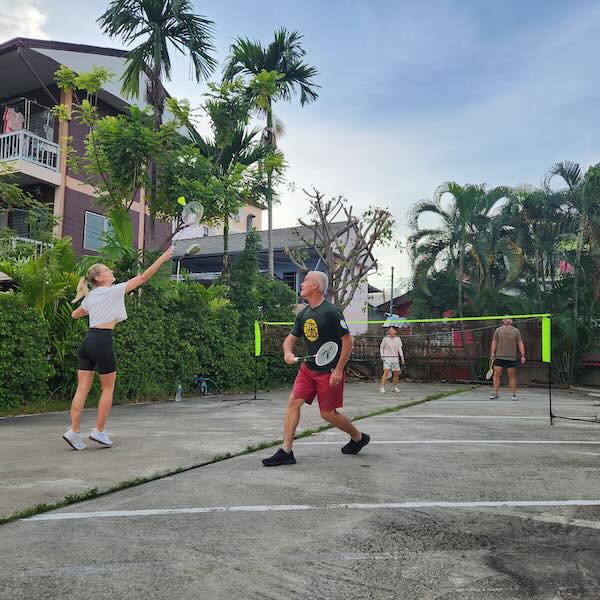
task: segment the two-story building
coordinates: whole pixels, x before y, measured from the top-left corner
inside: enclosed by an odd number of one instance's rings
[[[105,67],[116,75],[97,94],[100,115],[117,115],[131,104],[145,105],[144,99],[131,99],[122,94],[120,80],[128,53],[122,50],[77,44],[21,38],[16,38],[0,44],[0,114],[2,118],[0,129],[0,162],[9,166],[20,186],[38,200],[53,206],[53,211],[58,220],[55,236],[71,236],[75,251],[79,254],[93,253],[101,248],[102,236],[108,225],[103,209],[95,203],[93,188],[81,181],[66,161],[65,142],[70,137],[75,152],[83,153],[87,129],[76,121],[58,122],[50,110],[59,103],[70,107],[74,101],[71,95],[59,89],[54,81],[54,74],[62,64],[78,73],[89,71],[94,66]],[[130,212],[134,230],[134,243],[139,248],[158,247],[173,231],[170,223],[156,223],[153,244],[150,243],[150,220],[143,192],[133,204]],[[8,227],[25,239],[31,239],[26,211],[16,210],[0,215],[0,228]],[[245,206],[230,225],[232,231],[245,231],[248,224],[259,229],[261,225],[262,208],[257,206]],[[200,228],[196,235],[214,235],[222,233],[222,227]],[[141,82],[140,89],[145,89],[145,83]]]

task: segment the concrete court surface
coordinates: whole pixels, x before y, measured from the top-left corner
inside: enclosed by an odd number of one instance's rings
[[[297,465],[266,469],[259,462],[273,450],[257,452],[0,527],[0,599],[88,597],[103,598],[299,599],[554,599],[600,599],[600,425],[561,421],[552,429],[545,418],[548,399],[542,390],[523,391],[519,402],[487,400],[487,389],[480,389],[360,421],[360,428],[372,435],[372,443],[357,456],[343,456],[339,450],[346,437],[329,431],[296,442]],[[554,411],[589,411],[589,399],[558,398]]]
[[[282,438],[282,421],[289,390],[282,389],[258,395],[261,400],[244,402],[252,395],[229,397],[227,402],[218,397],[187,399],[179,403],[167,402],[113,407],[107,426],[115,445],[109,450],[89,440],[87,450],[79,452],[74,451],[61,439],[69,424],[68,412],[0,419],[0,518],[41,503],[54,503],[71,494],[80,494],[92,488],[108,489],[124,481],[153,475],[208,461],[217,455],[240,452],[248,446]],[[376,384],[353,384],[346,387],[345,413],[353,416],[423,398],[439,392],[449,392],[462,386],[402,384],[402,393],[380,395]],[[304,409],[299,431],[324,424],[315,405]],[[94,423],[96,409],[87,409],[82,419],[82,432],[87,436]]]

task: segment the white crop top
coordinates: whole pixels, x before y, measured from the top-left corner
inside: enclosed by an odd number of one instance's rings
[[[98,325],[114,321],[119,322],[127,319],[127,315],[124,300],[127,282],[123,282],[112,286],[100,286],[92,289],[82,301],[81,305],[89,314],[89,327],[95,327]]]

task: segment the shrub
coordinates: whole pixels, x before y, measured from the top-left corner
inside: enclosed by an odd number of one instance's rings
[[[37,402],[45,401],[47,396],[47,382],[52,373],[52,369],[47,357],[49,342],[48,325],[39,312],[24,305],[20,299],[12,294],[0,294],[0,408],[23,406]]]

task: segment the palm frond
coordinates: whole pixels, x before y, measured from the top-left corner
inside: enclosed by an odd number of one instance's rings
[[[583,178],[582,173],[581,166],[577,163],[570,161],[565,161],[554,164],[549,170],[545,176],[544,181],[544,187],[549,190],[552,179],[557,176],[562,178],[567,185],[568,189],[572,191],[581,183]]]

